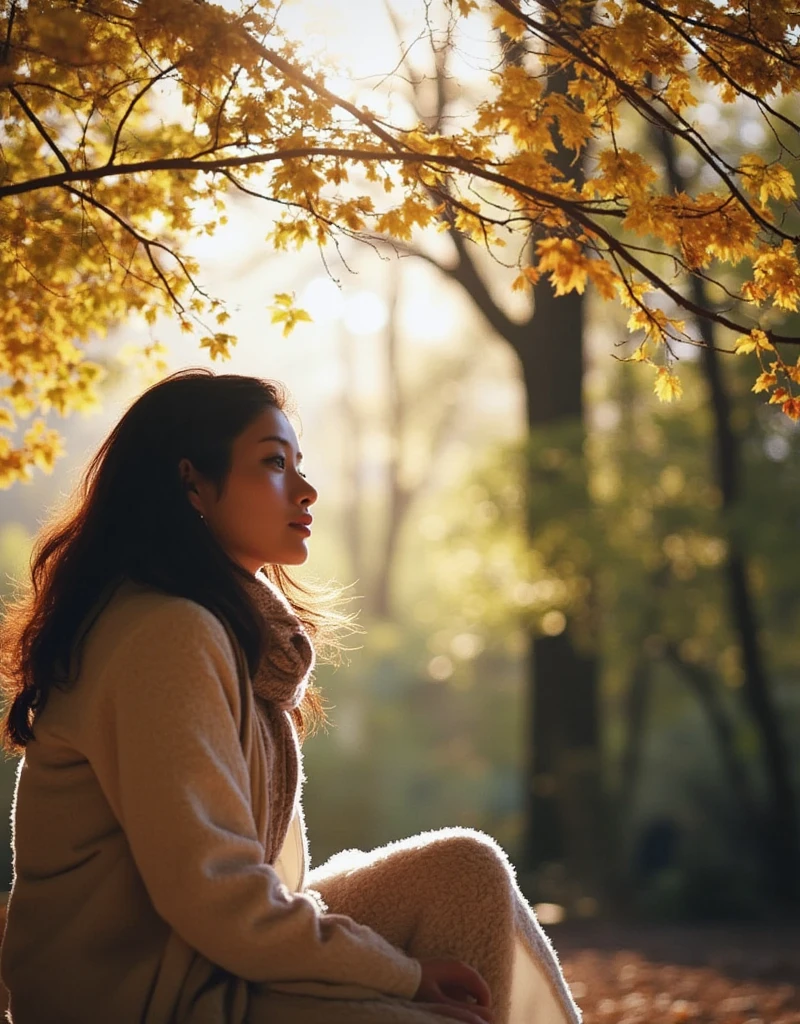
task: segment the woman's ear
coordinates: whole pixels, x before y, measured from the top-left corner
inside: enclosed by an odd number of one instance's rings
[[[184,458],[180,460],[178,468],[181,480],[187,495],[189,501],[194,509],[202,516],[204,511],[197,483],[197,473],[192,464],[188,458]]]

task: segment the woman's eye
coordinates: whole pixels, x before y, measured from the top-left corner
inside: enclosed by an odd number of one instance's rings
[[[285,468],[286,464],[285,456],[281,455],[276,455],[264,460],[268,464],[275,462],[279,463],[281,468]],[[305,473],[299,470],[298,469],[298,474],[305,479],[307,478]]]

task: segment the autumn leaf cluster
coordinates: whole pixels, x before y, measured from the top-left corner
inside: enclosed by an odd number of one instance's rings
[[[513,0],[446,0],[422,6],[432,40],[451,47],[461,26],[491,35],[497,50],[495,69],[473,109],[450,125],[399,124],[330,90],[324,72],[282,31],[280,5],[267,0],[233,11],[202,0],[4,0],[0,5],[0,313],[0,486],[52,464],[58,453],[58,434],[37,418],[19,440],[20,422],[38,412],[79,410],[95,402],[102,369],[87,356],[87,346],[134,312],[151,324],[171,312],[214,358],[226,358],[237,339],[225,330],[228,310],[202,286],[201,269],[187,254],[192,235],[224,229],[226,196],[235,189],[263,198],[272,212],[265,239],[276,250],[336,244],[341,237],[385,236],[404,244],[426,228],[457,231],[518,269],[513,287],[526,289],[546,275],[558,295],[592,287],[628,308],[635,360],[654,364],[657,395],[666,401],[680,395],[674,347],[696,317],[707,317],[731,334],[731,349],[761,360],[755,389],[793,418],[800,418],[800,361],[794,360],[797,339],[779,333],[800,300],[792,142],[798,133],[789,100],[798,91],[800,17],[786,0],[768,4],[720,4],[714,0],[567,0],[544,4]],[[746,102],[767,128],[770,152],[722,151],[710,139],[695,111],[710,99],[721,107]],[[666,134],[701,167],[697,188],[672,188],[658,163],[630,143],[636,123]],[[271,312],[286,333],[306,316],[287,295],[278,295]],[[691,274],[702,274],[715,290],[713,303],[699,309],[686,286]]]

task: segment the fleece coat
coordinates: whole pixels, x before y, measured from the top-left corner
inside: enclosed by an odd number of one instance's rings
[[[579,1019],[551,949],[518,889],[503,851],[485,836],[460,830],[429,834],[368,854],[350,850],[308,876],[305,831],[299,802],[275,865],[267,864],[269,738],[258,724],[251,687],[242,686],[230,638],[216,616],[190,601],[125,582],[116,591],[89,630],[78,680],[68,691],[53,690],[19,769],[13,815],[14,878],[0,963],[14,1024],[441,1024],[441,1019],[410,1003],[419,983],[421,956],[455,956],[473,964],[490,981],[501,1024],[575,1024]]]

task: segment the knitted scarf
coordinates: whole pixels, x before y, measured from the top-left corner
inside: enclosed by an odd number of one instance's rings
[[[272,761],[269,765],[269,826],[267,830],[266,851],[267,863],[274,863],[286,837],[299,794],[300,778],[300,747],[291,712],[299,706],[305,693],[315,662],[315,653],[309,637],[282,592],[260,571],[244,587],[267,625],[268,645],[250,681],[254,692],[257,715],[267,751],[272,751]]]

